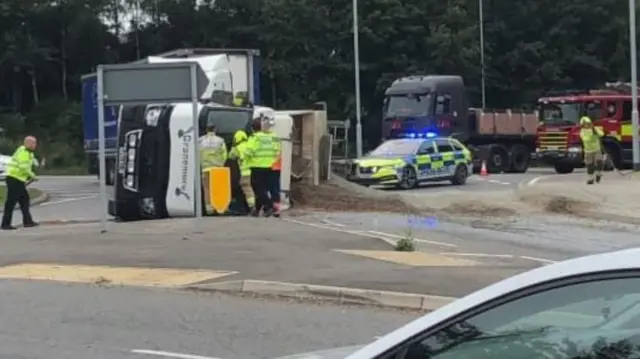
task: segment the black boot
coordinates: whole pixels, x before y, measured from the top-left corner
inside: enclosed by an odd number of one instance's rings
[[[600,183],[601,181],[602,175],[598,175],[600,174],[596,175],[595,181],[596,183]]]
[[[594,184],[594,180],[593,179],[589,179],[586,183],[588,184],[586,185],[590,185]]]

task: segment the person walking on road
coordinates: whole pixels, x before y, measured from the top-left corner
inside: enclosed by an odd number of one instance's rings
[[[234,134],[233,141],[233,146],[229,154],[229,158],[237,160],[240,171],[240,186],[245,198],[250,214],[255,215],[255,203],[256,205],[255,197],[251,182],[251,169],[247,160],[246,152],[248,143],[248,134],[243,130],[239,130]]]
[[[588,116],[583,116],[580,120],[581,129],[580,132],[580,136],[583,146],[584,160],[587,171],[587,184],[589,185],[600,182],[602,177],[603,157],[601,140],[604,135],[602,129],[594,127],[591,120]]]
[[[34,154],[37,144],[36,138],[32,136],[27,136],[24,140],[23,145],[18,148],[12,156],[6,170],[6,195],[2,223],[0,228],[4,230],[14,230],[17,228],[12,225],[12,215],[16,204],[19,204],[22,214],[24,227],[33,227],[39,224],[34,222],[30,212],[30,197],[26,186],[33,181],[37,181],[37,177],[33,171]]]
[[[199,141],[202,177],[202,186],[204,207],[202,207],[206,213],[212,213],[213,209],[210,203],[209,182],[209,169],[216,167],[224,167],[227,159],[227,149],[224,139],[216,135],[216,127],[210,124],[206,129],[206,134],[200,137]]]
[[[272,199],[269,194],[269,189],[271,168],[278,156],[280,144],[275,134],[269,131],[264,131],[262,126],[264,117],[253,120],[252,124],[253,134],[249,139],[246,149],[246,153],[251,171],[251,184],[256,197],[256,205],[253,215],[257,217],[262,209],[264,217],[270,217],[274,212]]]

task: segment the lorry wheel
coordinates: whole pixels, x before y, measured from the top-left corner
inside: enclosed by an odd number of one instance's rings
[[[506,152],[500,147],[495,146],[490,149],[489,158],[487,162],[487,168],[489,173],[500,173],[508,169],[508,156]]]
[[[414,168],[409,166],[405,166],[402,172],[402,177],[399,183],[398,184],[398,188],[403,189],[410,189],[416,187],[418,184],[417,176],[416,172]]]
[[[509,172],[514,173],[522,173],[526,172],[529,166],[531,156],[530,151],[526,146],[519,144],[512,146],[510,153],[510,165]]]
[[[556,163],[555,165],[554,163],[554,168],[557,174],[568,174],[573,172],[574,171],[574,167],[572,165],[563,163]]]
[[[454,185],[462,185],[466,184],[467,179],[469,175],[467,166],[463,165],[458,165],[452,178],[451,179],[451,183]]]
[[[113,161],[107,161],[106,164],[106,170],[107,176],[106,181],[106,185],[110,186],[114,185],[116,178],[116,174],[115,165]]]

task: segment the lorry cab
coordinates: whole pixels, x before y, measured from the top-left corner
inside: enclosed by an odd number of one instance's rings
[[[571,92],[563,95],[544,97],[539,100],[539,125],[537,137],[536,150],[537,157],[553,165],[558,173],[569,173],[583,165],[582,146],[579,134],[580,130],[579,119],[586,114],[593,122],[594,126],[601,128],[605,134],[603,145],[614,165],[619,168],[632,161],[631,97],[628,93],[614,89],[607,89],[578,93]]]
[[[383,121],[382,128],[383,140],[392,138],[407,137],[425,137],[448,136],[458,132],[466,132],[468,109],[463,80],[460,76],[440,75],[427,75],[404,77],[396,80],[386,89],[383,107]]]
[[[174,104],[122,106],[119,115],[117,146],[117,171],[114,189],[114,198],[109,204],[109,214],[122,220],[152,219],[181,216],[191,216],[195,215],[194,177],[198,168],[193,151],[193,142],[203,135],[208,124],[216,125],[218,133],[230,147],[234,132],[240,129],[250,130],[253,113],[252,108],[233,107],[211,103],[198,105],[198,129],[193,128],[191,103]]]

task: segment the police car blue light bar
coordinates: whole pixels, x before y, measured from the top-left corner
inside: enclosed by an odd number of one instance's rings
[[[438,134],[434,132],[426,132],[422,133],[405,133],[404,136],[410,138],[433,138],[438,136]]]

